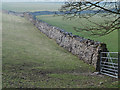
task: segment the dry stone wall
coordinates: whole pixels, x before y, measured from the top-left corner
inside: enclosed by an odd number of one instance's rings
[[[17,16],[24,17],[24,16],[23,12],[18,12],[12,11],[2,10],[2,12],[8,14]]]
[[[89,39],[85,39],[85,38],[74,35],[71,33],[66,32],[63,30],[56,27],[50,25],[42,21],[36,19],[35,17],[28,13],[24,13],[24,17],[25,17],[37,27],[41,32],[45,34],[50,38],[55,40],[58,45],[64,48],[73,54],[79,57],[79,59],[84,61],[86,63],[92,65],[96,68],[97,72],[99,70],[99,66],[100,60],[99,58],[101,50],[102,51],[107,51],[106,44],[95,41]]]

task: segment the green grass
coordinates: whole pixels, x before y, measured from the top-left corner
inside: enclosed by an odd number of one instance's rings
[[[38,16],[38,18],[50,24],[61,28],[69,32],[71,32],[76,35],[79,35],[83,37],[97,41],[103,42],[107,44],[107,47],[109,51],[113,52],[117,52],[118,50],[118,32],[117,30],[113,32],[108,35],[100,37],[95,36],[91,36],[87,34],[90,32],[81,32],[79,33],[74,30],[73,29],[74,26],[78,27],[82,27],[87,24],[90,25],[92,25],[89,22],[83,19],[78,20],[76,19],[69,21],[71,20],[63,20],[62,17],[55,17],[48,15],[44,15],[42,16]],[[20,12],[32,11],[30,12],[38,11],[55,11],[59,9],[61,7],[62,3],[37,3],[39,2],[35,3],[26,2],[18,3],[13,2],[11,3],[3,3],[2,6],[3,6],[2,9],[15,11]],[[99,17],[91,18],[94,19],[92,20],[96,22],[100,22],[103,20]],[[83,24],[85,25],[82,25]]]
[[[94,70],[95,72],[95,69],[91,66],[86,64],[81,60],[80,60],[75,56],[70,53],[57,45],[55,41],[50,39],[46,36],[43,34],[28,21],[23,18],[15,16],[3,14],[3,22],[2,20],[3,26],[3,38],[2,42],[3,47],[2,51],[3,69],[3,77],[2,75],[3,84],[2,82],[3,88],[21,88],[19,87],[28,88],[65,88],[82,88],[103,87],[117,87],[117,83],[115,83],[116,80],[112,78],[105,76],[103,76],[91,75]]]
[[[57,9],[61,7],[60,6],[63,4],[61,3],[43,3],[35,2],[37,3],[33,2],[29,3],[31,2],[20,2],[22,3],[18,2],[19,3],[14,2],[4,3],[6,2],[2,3],[2,9],[15,11],[18,12],[26,12],[31,11],[29,12],[38,11],[55,11],[59,10]]]
[[[117,52],[118,50],[118,32],[117,30],[105,36],[100,36],[102,37],[98,36],[92,36],[88,33],[90,32],[80,32],[80,33],[75,31],[73,28],[74,27],[83,27],[88,24],[89,25],[91,25],[91,23],[84,19],[78,19],[78,18],[70,20],[63,20],[63,17],[59,16],[53,17],[55,16],[49,15],[40,15],[42,16],[37,16],[37,18],[46,22],[49,24],[54,25],[52,26],[56,26],[65,30],[68,32],[72,32],[74,35],[78,35],[82,37],[83,37],[97,41],[103,42],[107,44],[107,47],[109,51]],[[102,22],[102,19],[99,17],[93,17],[92,20],[96,22]]]

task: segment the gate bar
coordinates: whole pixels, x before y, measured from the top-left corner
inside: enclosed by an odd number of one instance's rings
[[[118,76],[114,76],[110,74],[100,72],[102,73],[100,74],[103,74],[109,76],[116,78],[118,78]]]

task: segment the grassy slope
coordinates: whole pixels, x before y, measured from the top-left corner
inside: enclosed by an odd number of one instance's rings
[[[87,24],[91,24],[90,23],[83,19],[77,20],[78,19],[70,20],[63,20],[63,18],[59,16],[58,18],[58,16],[54,17],[51,15],[41,15],[43,16],[38,16],[36,17],[50,24],[61,28],[69,32],[71,32],[75,35],[79,35],[86,38],[91,39],[102,42],[106,43],[109,50],[110,51],[117,52],[118,50],[118,31],[115,31],[108,35],[100,37],[96,36],[91,36],[87,34],[90,32],[81,32],[79,33],[77,32],[72,28],[76,26],[77,27],[82,27]],[[99,18],[94,18],[93,17],[94,21],[101,22],[101,19]],[[83,24],[85,25],[82,25]]]
[[[74,19],[73,21],[62,20],[62,18],[60,17],[54,17],[46,15],[47,16],[40,16],[39,18],[44,21],[48,22],[49,24],[54,25],[61,28],[67,30],[65,31],[72,32],[74,34],[79,35],[83,37],[84,37],[95,40],[103,42],[107,44],[109,51],[113,51],[114,52],[118,51],[118,33],[117,31],[113,32],[110,34],[106,36],[102,37],[96,37],[90,36],[85,33],[81,32],[81,33],[76,32],[73,30],[73,26],[82,27],[84,26],[80,23],[86,24],[87,23],[88,25],[87,21],[86,21],[82,19],[83,20],[78,20]],[[15,3],[11,2],[13,3],[3,3],[3,9],[17,11],[17,12],[32,11],[46,11],[44,10],[51,11],[58,10],[62,4],[63,3],[29,3],[31,2],[27,3],[29,2],[25,3]],[[98,19],[93,21],[101,21],[101,18],[96,18]]]
[[[30,23],[23,18],[18,17],[9,15],[3,14],[3,56],[2,54],[3,60],[3,87],[25,87],[23,88],[32,87],[61,87],[78,87],[82,88],[93,87],[116,87],[117,85],[112,78],[107,77],[103,77],[91,75],[91,72],[95,71],[93,67],[86,64],[75,56],[74,56],[62,48],[57,45],[54,40],[49,39],[43,34],[39,31]]]
[[[34,3],[32,2],[33,3],[28,2],[24,3],[26,2],[22,3],[18,2],[20,3],[11,2],[13,3],[4,3],[2,4],[2,8],[6,10],[10,10],[14,11],[21,12],[36,11],[55,11],[59,9],[57,8],[61,8],[59,7],[63,4],[61,3],[40,3],[36,2],[38,3]]]

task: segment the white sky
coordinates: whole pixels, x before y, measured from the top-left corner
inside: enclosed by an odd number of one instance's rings
[[[62,2],[67,0],[0,0],[0,1],[2,1],[2,2]],[[117,0],[105,0],[105,1],[117,1]],[[80,0],[75,0],[75,1],[80,1]],[[89,1],[89,0],[86,0],[86,1]],[[82,1],[82,0],[81,1]],[[99,0],[98,0],[99,1]],[[119,0],[118,0],[119,1]]]

